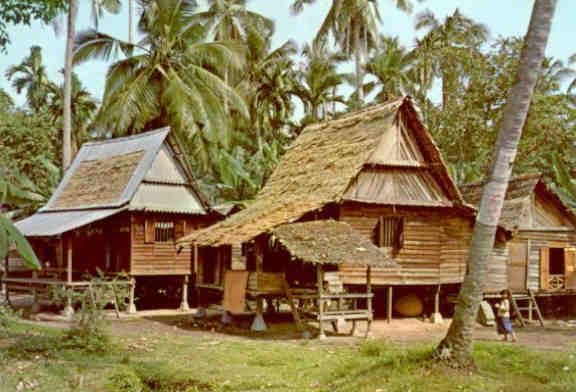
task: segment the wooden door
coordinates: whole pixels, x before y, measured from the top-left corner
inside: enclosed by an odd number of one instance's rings
[[[565,274],[565,289],[576,289],[576,248],[564,248]]]
[[[527,270],[528,242],[513,242],[509,244],[509,248],[508,279],[508,288],[513,291],[524,291],[526,288]]]
[[[543,247],[540,250],[540,289],[548,289],[549,271],[549,248]]]

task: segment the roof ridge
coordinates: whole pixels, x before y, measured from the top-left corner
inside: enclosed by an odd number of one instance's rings
[[[511,177],[508,182],[509,183],[516,181],[524,181],[532,179],[541,179],[543,175],[541,172],[530,172],[532,173],[527,173]],[[470,187],[476,187],[481,186],[486,184],[487,180],[483,179],[464,184],[460,185],[459,184],[459,188]]]
[[[126,136],[107,139],[99,140],[88,141],[82,144],[82,147],[87,146],[110,144],[120,142],[124,142],[130,140],[135,140],[164,132],[170,132],[170,126],[164,127],[145,132],[133,135]]]
[[[325,128],[331,126],[343,126],[342,124],[350,123],[356,121],[358,122],[367,120],[371,120],[382,111],[394,104],[398,104],[398,109],[404,101],[410,97],[405,95],[405,97],[393,99],[385,102],[368,106],[359,110],[346,113],[336,118],[331,119],[310,124],[303,129],[302,133]],[[370,117],[364,117],[368,115]]]

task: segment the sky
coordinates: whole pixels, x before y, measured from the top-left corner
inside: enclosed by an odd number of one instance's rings
[[[381,27],[382,33],[399,37],[401,43],[410,49],[414,44],[414,40],[419,34],[414,29],[415,14],[429,8],[440,20],[458,8],[464,14],[487,26],[493,39],[502,36],[521,36],[525,34],[528,24],[533,1],[529,0],[426,0],[422,2],[413,1],[414,9],[410,16],[395,9],[393,0],[376,0],[379,5],[383,21]],[[11,93],[17,105],[23,105],[25,101],[24,93],[18,95],[7,80],[3,76],[7,68],[11,65],[20,63],[29,53],[29,48],[34,45],[41,46],[48,75],[51,80],[61,82],[61,76],[59,72],[63,67],[65,47],[65,30],[56,35],[52,26],[34,22],[32,26],[16,26],[8,29],[12,41],[7,49],[7,53],[0,53],[0,87]],[[275,47],[290,39],[296,41],[299,46],[311,41],[325,16],[332,0],[317,0],[316,4],[307,7],[300,15],[292,16],[289,10],[292,0],[248,0],[248,8],[274,20],[276,24],[276,32],[272,41]],[[556,12],[546,54],[565,61],[571,55],[576,53],[576,0],[558,0]],[[107,66],[105,62],[93,61],[76,66],[75,71],[86,88],[98,99],[102,96]],[[128,8],[125,4],[119,15],[105,15],[100,22],[100,30],[117,37],[127,39],[128,31],[127,19]],[[90,8],[90,0],[79,0],[80,10],[77,25],[78,31],[91,27]]]

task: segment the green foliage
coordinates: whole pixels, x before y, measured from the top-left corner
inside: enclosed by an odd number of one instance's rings
[[[15,184],[19,183],[19,177],[23,176],[30,180],[38,192],[44,195],[49,195],[59,179],[59,174],[54,168],[54,164],[57,160],[60,143],[58,129],[52,123],[48,115],[43,113],[28,113],[20,111],[7,114],[0,113],[0,178]]]
[[[127,366],[121,366],[110,376],[106,385],[106,390],[110,392],[142,392],[144,387],[143,383],[137,373],[131,368]]]
[[[68,1],[64,0],[36,0],[32,1],[10,0],[0,0],[0,51],[5,51],[6,47],[10,41],[8,33],[8,24],[19,24],[30,25],[32,21],[39,20],[48,23],[60,12],[66,9]]]
[[[16,93],[20,93],[26,89],[27,104],[35,111],[39,111],[46,104],[47,100],[48,91],[51,84],[46,73],[46,69],[43,63],[41,46],[32,46],[30,49],[30,55],[23,59],[20,64],[9,67],[6,71],[5,75],[7,80],[12,81],[12,86],[16,89]]]
[[[79,306],[79,310],[75,315],[74,324],[64,336],[64,345],[69,348],[81,348],[87,352],[98,354],[105,354],[113,350],[107,328],[107,323],[105,319],[105,307],[116,302],[122,310],[129,299],[129,286],[124,276],[117,276],[108,279],[100,271],[97,277],[86,278],[90,283],[87,288],[80,290],[68,289],[57,285],[53,290],[52,295],[54,302],[61,305],[70,304]]]
[[[472,52],[462,53],[451,61],[459,61],[460,70],[455,86],[450,92],[450,99],[442,107],[430,106],[425,114],[428,125],[448,162],[457,181],[461,183],[480,179],[488,169],[491,161],[491,152],[496,140],[496,131],[500,123],[505,101],[512,86],[522,43],[521,38],[499,39],[486,53]],[[571,102],[569,95],[562,91],[562,81],[566,72],[562,62],[550,58],[545,60],[543,67],[532,101],[520,144],[514,170],[516,174],[538,171],[543,172],[548,179],[553,179],[554,175],[549,156],[558,153],[558,162],[569,167],[574,164],[575,149],[572,141],[576,136],[576,109]]]
[[[163,125],[169,125],[184,138],[189,138],[200,132],[214,142],[220,139],[229,126],[222,101],[227,100],[230,108],[242,114],[247,114],[245,103],[220,77],[223,70],[238,68],[241,64],[241,47],[236,43],[223,41],[207,42],[206,27],[194,22],[193,15],[197,8],[196,1],[178,0],[143,2],[143,10],[138,25],[143,38],[138,44],[132,44],[94,30],[89,30],[79,33],[76,38],[75,61],[80,62],[92,59],[112,60],[121,57],[109,67],[102,105],[96,119],[96,125],[112,132],[116,135],[138,132]]]

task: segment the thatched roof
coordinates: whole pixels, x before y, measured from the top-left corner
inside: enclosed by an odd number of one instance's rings
[[[417,111],[410,98],[406,97],[370,107],[337,119],[308,126],[294,142],[285,154],[280,163],[252,204],[245,209],[210,227],[179,239],[180,243],[195,243],[202,246],[213,246],[243,243],[282,224],[295,222],[305,214],[319,209],[331,203],[339,203],[347,199],[346,191],[364,168],[381,164],[372,159],[375,151],[381,148],[382,136],[400,119],[410,123],[410,128],[414,133],[420,148],[427,158],[426,168],[440,185],[452,203],[459,204],[463,203],[458,190],[449,176],[439,151],[421,122]],[[376,203],[385,204],[378,201],[372,201]]]
[[[149,182],[147,176],[161,174],[164,167],[170,167],[168,162],[156,159],[164,153],[166,148],[170,148],[179,160],[179,164],[186,173],[182,175],[183,181],[178,182],[171,178],[153,178],[151,183],[184,186],[191,188],[189,193],[194,194],[189,198],[197,200],[194,211],[204,213],[208,205],[196,187],[191,173],[179,150],[178,144],[169,136],[170,132],[168,128],[161,129],[132,136],[84,143],[47,205],[40,211],[58,211],[103,208],[117,208],[128,204],[132,199],[143,182]],[[165,169],[165,176],[177,175]]]
[[[130,153],[123,154],[106,159],[82,161],[76,169],[75,173],[64,186],[59,196],[52,205],[54,208],[63,209],[72,209],[85,206],[108,204],[113,203],[119,199],[128,182],[132,177],[137,166],[140,162],[144,155],[144,151],[138,151]]]
[[[576,221],[576,217],[569,207],[565,205],[557,194],[551,189],[546,184],[542,179],[542,173],[530,173],[523,175],[514,177],[510,179],[499,223],[499,225],[510,231],[514,231],[518,228],[523,217],[530,205],[530,201],[534,193],[538,191],[545,193],[548,199],[550,200],[564,212],[571,221]],[[485,183],[480,181],[460,186],[460,190],[466,202],[478,207],[480,203]]]
[[[331,220],[319,220],[281,225],[272,230],[272,237],[295,258],[303,262],[318,264],[344,264],[353,266],[396,267],[397,263],[387,257],[368,239],[356,231],[348,223]]]
[[[211,209],[197,188],[189,166],[185,160],[177,142],[170,135],[168,127],[138,135],[86,143],[81,148],[48,203],[37,213],[16,223],[17,227],[27,236],[54,236],[109,217],[123,211],[148,211],[205,215]]]

